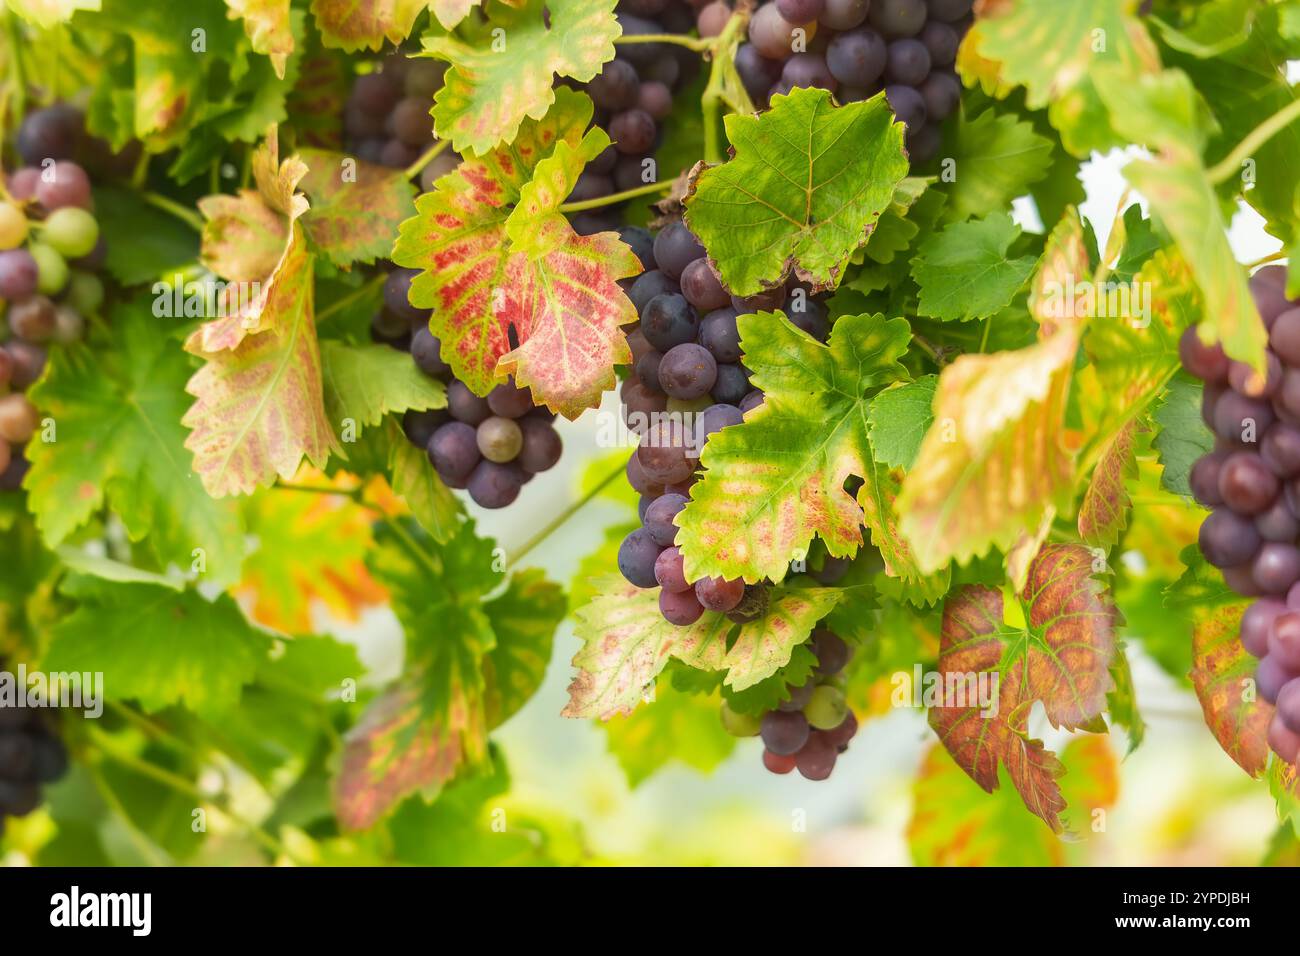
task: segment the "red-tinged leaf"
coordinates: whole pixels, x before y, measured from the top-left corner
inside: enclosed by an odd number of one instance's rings
[[[1270,752],[1267,740],[1267,730],[1275,708],[1257,697],[1253,676],[1258,662],[1244,649],[1239,638],[1241,618],[1250,601],[1225,597],[1220,603],[1194,606],[1192,633],[1193,666],[1189,675],[1209,728],[1225,752],[1252,777],[1258,777],[1265,772]]]
[[[337,50],[326,50],[314,45],[300,60],[298,78],[286,101],[288,123],[295,131],[304,145],[320,149],[339,150],[343,145],[343,116],[350,85],[349,66],[346,58]]]
[[[1116,543],[1120,533],[1127,524],[1127,515],[1131,502],[1125,486],[1126,479],[1136,476],[1137,470],[1134,452],[1136,422],[1130,421],[1115,436],[1107,447],[1096,467],[1081,504],[1077,524],[1080,536],[1089,544],[1108,547]]]
[[[1000,763],[1027,807],[1057,831],[1063,827],[1060,815],[1066,806],[1056,779],[1062,772],[1061,762],[1038,741],[1027,737],[1027,720],[1033,704],[1040,701],[1051,725],[1073,730],[1088,724],[1104,710],[1108,691],[1114,686],[1109,667],[1116,652],[1113,611],[1091,574],[1092,554],[1077,545],[1049,545],[1031,562],[1028,582],[1019,596],[1025,619],[1024,628],[1005,623],[1002,592],[980,585],[968,585],[950,597],[945,608],[938,670],[945,680],[960,680],[964,688],[974,675],[997,675],[997,714],[983,713],[978,702],[951,700],[930,710],[929,721],[956,762],[987,792],[997,789]]]
[[[285,250],[288,230],[285,218],[265,203],[255,190],[242,190],[237,196],[215,195],[199,199],[198,208],[206,220],[202,234],[200,261],[210,270],[229,281],[250,282],[263,280],[274,270]]]
[[[362,49],[379,50],[385,39],[397,45],[408,36],[418,15],[429,5],[429,0],[312,0],[311,9],[325,46],[340,48],[350,52]]]
[[[1083,293],[1090,288],[1091,265],[1081,220],[1075,207],[1068,207],[1062,219],[1052,231],[1031,284],[1028,303],[1031,314],[1041,327],[1041,336],[1046,337],[1065,327],[1077,327],[1091,315]],[[1067,298],[1066,291],[1074,291],[1074,297]]]
[[[294,49],[294,40],[290,24],[290,0],[226,0],[229,18],[243,17],[245,30],[255,52],[269,56],[277,77],[284,79],[287,59]]]
[[[370,263],[389,254],[393,237],[401,223],[414,213],[415,187],[401,170],[395,170],[358,160],[344,154],[307,148],[298,154],[309,170],[300,185],[311,200],[311,209],[302,221],[308,235],[319,250],[335,264],[346,269],[354,262]]]
[[[513,145],[464,162],[416,202],[417,216],[404,222],[392,257],[399,265],[422,270],[412,284],[411,303],[434,310],[431,327],[443,344],[443,354],[459,378],[478,394],[485,394],[507,374],[514,373],[519,384],[532,388],[534,400],[572,418],[599,401],[601,393],[614,385],[613,366],[631,360],[620,326],[634,320],[635,309],[616,283],[641,268],[630,250],[610,232],[580,238],[556,210],[584,161],[604,148],[604,134],[582,135],[593,109],[586,96],[561,88],[553,108],[542,121],[526,121]],[[508,334],[512,325],[520,340],[512,353]]]
[[[257,486],[293,476],[304,457],[317,467],[323,466],[331,450],[342,450],[324,412],[320,361],[314,320],[312,260],[295,225],[291,230],[291,244],[266,292],[261,331],[244,337],[234,349],[206,350],[203,329],[197,330],[186,343],[186,349],[208,361],[188,382],[187,391],[197,399],[182,421],[192,431],[185,444],[194,454],[194,467],[208,492],[215,497],[252,492]]]
[[[430,0],[429,7],[438,21],[445,29],[450,30],[462,21],[472,9],[482,4],[483,0]]]

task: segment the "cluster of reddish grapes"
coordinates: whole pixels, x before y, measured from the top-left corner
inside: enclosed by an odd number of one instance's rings
[[[46,715],[40,709],[0,706],[0,835],[3,835],[5,817],[25,817],[41,804],[41,786],[53,782],[64,776],[68,765],[68,756],[65,746]]]
[[[433,120],[430,113],[435,93],[441,88],[447,63],[427,58],[408,58],[398,51],[384,58],[378,69],[356,77],[345,107],[344,130],[347,150],[361,160],[397,169],[409,168],[434,142]],[[431,190],[435,181],[459,164],[459,158],[448,148],[421,169],[420,184],[425,191]]]
[[[1242,595],[1259,598],[1246,610],[1240,630],[1244,648],[1260,660],[1256,678],[1259,695],[1277,708],[1268,733],[1272,748],[1291,764],[1300,756],[1300,401],[1300,305],[1286,298],[1286,268],[1272,265],[1253,274],[1249,285],[1268,332],[1267,373],[1261,376],[1244,363],[1229,360],[1218,345],[1206,346],[1191,327],[1184,334],[1179,347],[1184,368],[1205,382],[1202,415],[1216,437],[1216,448],[1195,463],[1189,477],[1195,499],[1211,510],[1199,532],[1199,547],[1208,562],[1221,569],[1227,585]]]
[[[57,105],[28,113],[19,130],[16,147],[23,165],[6,178],[4,194],[0,194],[0,312],[6,319],[0,350],[0,491],[17,491],[29,465],[22,451],[38,427],[38,411],[23,393],[41,376],[51,343],[70,343],[84,337],[86,316],[99,311],[105,288],[93,271],[101,266],[106,252],[93,211],[91,181],[82,166],[72,160],[86,144],[82,114],[69,106]]]
[[[641,588],[660,587],[660,609],[666,619],[677,626],[691,625],[707,610],[727,613],[736,621],[752,620],[766,609],[766,591],[761,585],[746,586],[740,579],[707,578],[686,582],[673,518],[685,507],[698,474],[699,454],[711,434],[742,421],[745,414],[763,402],[762,393],[752,387],[742,361],[737,315],[784,308],[793,323],[823,342],[830,327],[824,306],[799,286],[781,287],[747,299],[730,297],[715,275],[698,240],[682,222],[673,222],[653,238],[643,229],[625,228],[621,234],[648,270],[631,283],[628,293],[641,318],[627,335],[635,366],[621,389],[624,420],[641,440],[627,467],[627,480],[641,496],[642,527],[631,532],[619,548],[619,569],[629,582]]]
[[[740,737],[760,736],[764,744],[763,764],[773,774],[787,774],[796,769],[808,780],[824,780],[830,776],[839,754],[844,752],[858,729],[857,720],[847,704],[840,675],[852,655],[848,644],[828,629],[819,626],[812,634],[811,643],[818,665],[812,676],[802,685],[787,687],[789,697],[775,709],[758,715],[737,712],[724,700],[721,714],[724,727],[732,735]]]
[[[868,99],[882,91],[898,119],[907,126],[907,146],[912,162],[921,165],[936,156],[941,144],[940,124],[956,110],[962,89],[954,69],[958,46],[971,22],[972,0],[773,0],[758,7],[749,23],[748,42],[738,49],[736,68],[754,104],[759,107],[798,86],[828,89],[841,104]],[[731,9],[724,0],[714,0],[701,10],[699,26],[703,36],[721,30]]]

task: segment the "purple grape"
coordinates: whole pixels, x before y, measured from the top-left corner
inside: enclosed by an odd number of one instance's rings
[[[890,37],[911,37],[920,32],[927,18],[927,10],[924,0],[872,0],[868,12],[868,21],[879,31]]]
[[[1289,478],[1300,472],[1300,428],[1278,421],[1265,432],[1260,443],[1260,456],[1264,463],[1280,478]]]
[[[662,353],[653,349],[644,353],[637,361],[635,365],[636,378],[649,390],[655,392],[664,393],[659,381],[659,370],[663,357]]]
[[[675,280],[680,279],[685,269],[689,264],[705,255],[705,251],[698,240],[682,222],[678,221],[665,226],[655,238],[654,253],[659,269],[670,278]]]
[[[885,88],[886,99],[893,110],[898,120],[910,128],[920,128],[927,119],[925,100],[917,90],[909,86],[893,84]]]
[[[84,131],[84,121],[80,112],[67,104],[57,104],[29,112],[20,126],[17,137],[17,149],[25,164],[40,167],[44,159],[68,160],[75,156]]]
[[[776,6],[782,17],[790,23],[805,24],[817,19],[821,16],[825,8],[825,0],[776,0]]]
[[[717,377],[717,363],[707,349],[691,341],[674,347],[664,354],[658,370],[659,381],[664,390],[670,397],[687,400],[702,397],[712,389]]]
[[[941,122],[955,111],[960,101],[961,86],[954,74],[943,72],[935,72],[926,78],[919,90],[926,107],[927,116],[930,122]]]
[[[655,296],[648,302],[642,314],[640,327],[648,342],[657,350],[664,353],[679,345],[694,342],[699,331],[699,320],[696,312],[681,294],[666,293]]]
[[[647,229],[637,226],[624,226],[617,230],[621,240],[630,247],[645,270],[654,270],[653,243],[653,237]]]
[[[55,163],[47,173],[42,175],[36,186],[36,198],[48,212],[67,207],[91,208],[91,182],[84,170],[76,163],[68,161],[61,161]]]
[[[676,281],[657,269],[653,269],[638,276],[628,291],[628,296],[637,310],[638,315],[642,315],[648,303],[657,296],[663,294],[674,294],[680,292]],[[650,253],[653,260],[653,245]]]
[[[679,548],[675,546],[669,546],[664,549],[656,559],[655,570],[655,578],[658,584],[666,591],[675,593],[687,590],[691,586],[684,578],[684,560]]]
[[[651,425],[638,448],[635,457],[644,473],[650,481],[665,484],[673,484],[686,480],[694,470],[695,462],[687,456],[687,440],[680,422],[675,420],[660,420]],[[644,493],[644,488],[636,489]]]
[[[1206,382],[1221,382],[1226,380],[1228,368],[1228,360],[1219,344],[1208,345],[1203,342],[1198,334],[1195,326],[1189,326],[1180,337],[1179,344],[1180,359],[1184,368],[1192,375]]]
[[[837,758],[837,749],[823,733],[819,732],[810,735],[809,739],[796,755],[796,766],[800,774],[806,779],[816,781],[825,780],[832,774]]]
[[[707,258],[702,257],[687,265],[682,274],[680,282],[682,294],[692,306],[700,312],[707,312],[729,306],[730,297],[709,265]]]
[[[930,72],[931,66],[929,52],[921,41],[909,38],[892,41],[888,46],[886,69],[886,77],[888,82],[901,84],[915,87],[922,83]]]
[[[756,389],[747,394],[741,402],[739,406],[743,414],[747,415],[752,410],[764,404],[764,393]]]
[[[1300,553],[1293,544],[1268,541],[1262,544],[1252,565],[1251,573],[1257,587],[1266,594],[1285,594],[1291,586],[1300,580]]]
[[[1205,507],[1210,508],[1223,504],[1223,498],[1218,488],[1219,473],[1223,462],[1228,456],[1228,451],[1210,453],[1203,456],[1194,463],[1189,474],[1189,485],[1195,499]]]
[[[421,371],[433,378],[442,378],[450,374],[450,367],[440,357],[440,341],[425,327],[420,327],[413,333],[410,347],[412,358]]]
[[[531,414],[517,421],[522,432],[522,446],[516,461],[524,471],[530,474],[537,474],[548,470],[558,462],[562,453],[562,441],[558,433],[549,421]]]
[[[699,428],[703,433],[705,439],[724,428],[729,426],[738,425],[743,422],[743,415],[736,405],[718,403],[711,406],[700,413],[698,418]]]
[[[637,104],[640,79],[635,68],[625,60],[617,58],[601,66],[601,70],[587,85],[586,89],[593,102],[602,109],[614,112],[631,108]]]
[[[1244,613],[1240,627],[1240,638],[1245,649],[1254,657],[1261,658],[1268,653],[1268,633],[1275,619],[1280,615],[1287,612],[1288,608],[1284,602],[1273,598],[1262,598],[1251,604]]]
[[[1209,563],[1222,569],[1239,566],[1253,559],[1262,541],[1252,522],[1225,508],[1220,508],[1211,512],[1201,526],[1198,539],[1201,552]]]
[[[700,344],[707,348],[718,363],[733,363],[739,361],[742,355],[740,344],[740,336],[737,325],[737,311],[729,306],[724,308],[720,308],[706,314],[701,322],[699,334]]]
[[[851,30],[864,22],[867,16],[870,0],[825,0],[825,8],[819,18],[821,24],[835,31],[844,31]]]
[[[668,547],[674,544],[678,530],[674,523],[674,518],[686,505],[689,499],[684,495],[673,493],[667,493],[653,500],[647,508],[643,521],[646,529],[657,544],[664,547]]]
[[[637,102],[638,106],[658,121],[662,121],[671,115],[673,107],[673,99],[672,92],[666,84],[656,81],[651,81],[641,84]]]
[[[1246,363],[1230,361],[1228,375],[1229,385],[1240,394],[1255,398],[1275,395],[1280,386],[1284,370],[1276,355],[1270,352],[1265,352],[1266,373],[1262,376]]]
[[[838,81],[827,67],[826,60],[821,54],[809,52],[800,52],[792,55],[786,62],[783,68],[782,79],[790,84],[792,88],[819,88],[834,92],[838,87]]]
[[[1215,433],[1227,442],[1242,443],[1248,436],[1257,442],[1274,422],[1276,416],[1270,404],[1261,400],[1248,398],[1230,390],[1223,393],[1214,406],[1212,427]]]
[[[437,428],[448,422],[448,414],[442,410],[408,410],[403,414],[402,423],[403,432],[411,443],[417,447],[427,449],[429,442]]]
[[[1288,670],[1278,661],[1269,655],[1262,658],[1256,670],[1255,678],[1259,698],[1271,704],[1275,702],[1281,690],[1293,677],[1293,673]]]
[[[1265,511],[1278,496],[1280,485],[1277,478],[1257,455],[1251,452],[1237,452],[1230,455],[1223,463],[1219,472],[1219,491],[1228,507],[1241,515],[1254,515]]]
[[[927,0],[929,16],[937,20],[948,22],[954,22],[961,19],[971,12],[973,0]]]
[[[1277,718],[1294,734],[1300,733],[1300,679],[1292,679],[1279,691],[1276,697]],[[1292,747],[1292,755],[1296,752]]]
[[[512,376],[506,382],[496,385],[486,398],[486,403],[493,414],[512,419],[519,418],[532,411],[534,407],[529,389],[517,388]]]
[[[0,297],[11,302],[27,298],[36,292],[39,275],[39,270],[35,259],[24,247],[0,251]]]
[[[474,426],[478,425],[493,413],[485,398],[475,395],[462,381],[454,380],[447,386],[447,408],[450,415],[458,421]]]
[[[768,90],[780,77],[782,70],[781,61],[764,57],[752,43],[745,43],[738,48],[735,58],[735,66],[742,82],[751,99],[757,102],[764,99]]]
[[[1268,509],[1255,517],[1255,525],[1261,536],[1266,541],[1294,543],[1300,532],[1300,523],[1292,512],[1284,497],[1280,496]]]
[[[723,613],[729,612],[739,604],[744,595],[744,582],[739,579],[729,580],[718,577],[706,577],[695,583],[694,588],[697,599],[707,610]]]
[[[396,268],[387,274],[384,285],[383,296],[385,308],[410,324],[428,320],[432,310],[415,308],[409,301],[409,290],[413,279],[419,274],[419,270]]]
[[[523,485],[527,479],[526,473],[514,462],[503,464],[486,460],[481,460],[470,475],[467,485],[470,496],[475,503],[487,509],[498,509],[507,506],[516,500]]]
[[[1290,610],[1273,618],[1268,631],[1268,653],[1266,658],[1293,674],[1300,673],[1300,612]]]
[[[678,592],[661,589],[659,600],[660,611],[665,620],[677,626],[688,626],[694,623],[702,616],[704,609],[697,599],[693,590],[689,589]]]
[[[767,750],[779,756],[785,756],[797,753],[808,740],[810,729],[806,719],[801,713],[777,710],[766,713],[761,720],[760,736]]]
[[[407,97],[398,102],[389,116],[387,127],[390,134],[407,147],[418,152],[420,148],[433,141],[433,119],[430,112],[430,103],[416,97]]]
[[[850,648],[839,636],[825,628],[816,628],[812,636],[812,649],[818,661],[817,673],[824,677],[832,676],[840,672],[847,664],[851,656]]]
[[[428,455],[435,469],[444,482],[455,487],[465,486],[481,457],[478,447],[476,429],[461,421],[453,421],[440,426],[428,441]]]
[[[609,125],[609,134],[619,152],[638,156],[645,153],[654,147],[657,134],[657,126],[653,117],[647,111],[634,107],[615,114],[611,119]]]
[[[1270,347],[1279,358],[1293,367],[1300,366],[1300,308],[1288,308],[1278,315],[1270,331]]]
[[[934,20],[927,22],[918,38],[926,47],[934,66],[948,66],[954,63],[960,40],[956,31],[949,24]]]

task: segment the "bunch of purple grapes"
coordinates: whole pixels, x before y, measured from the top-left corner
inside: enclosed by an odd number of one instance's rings
[[[629,534],[620,547],[618,563],[624,577],[639,588],[660,588],[659,606],[666,620],[678,626],[690,626],[707,610],[726,613],[740,623],[761,616],[766,608],[766,589],[761,585],[746,586],[740,579],[705,578],[691,583],[684,578],[682,554],[676,545],[675,516],[685,507],[698,474],[699,456],[709,437],[724,428],[741,423],[746,413],[763,403],[763,394],[752,386],[743,363],[737,319],[740,314],[785,309],[793,323],[823,342],[830,332],[825,307],[800,286],[782,287],[748,298],[732,297],[721,285],[698,240],[682,222],[673,222],[652,238],[647,231],[632,226],[620,232],[646,268],[627,291],[641,319],[627,334],[634,365],[621,390],[623,420],[641,441],[627,465],[627,480],[640,495],[643,526]]]
[[[447,66],[445,62],[427,58],[409,58],[397,51],[382,59],[376,69],[356,77],[345,107],[344,126],[346,150],[361,160],[396,169],[408,169],[435,141],[431,110],[434,96],[441,87]],[[420,186],[425,191],[431,190],[434,183],[459,163],[459,157],[448,148],[432,159],[420,172]]]
[[[67,770],[68,757],[65,745],[44,713],[38,709],[0,705],[0,835],[3,835],[5,817],[24,817],[41,804],[41,787],[62,777]]]
[[[912,163],[922,164],[936,156],[941,145],[940,123],[956,110],[962,89],[955,72],[955,59],[960,42],[971,22],[972,0],[774,0],[758,7],[749,23],[748,42],[737,50],[736,68],[754,104],[760,107],[796,87],[815,87],[828,90],[842,103],[865,100],[883,91],[897,118],[907,126],[906,141]],[[722,16],[725,0],[715,0],[701,11],[701,33],[708,15],[710,24]]]
[[[812,676],[803,685],[787,687],[789,697],[775,709],[757,715],[737,712],[724,700],[721,713],[724,728],[735,737],[760,736],[764,744],[763,763],[770,772],[784,775],[796,769],[808,780],[824,780],[830,776],[839,754],[844,752],[858,729],[857,720],[847,703],[840,674],[851,658],[852,650],[844,640],[825,627],[819,627],[812,633],[811,642],[818,664]]]
[[[1274,265],[1257,271],[1250,279],[1251,292],[1269,334],[1265,375],[1242,363],[1229,360],[1218,345],[1205,345],[1192,327],[1181,337],[1180,353],[1185,369],[1205,382],[1201,414],[1217,438],[1214,450],[1197,461],[1190,472],[1190,486],[1197,501],[1212,510],[1200,528],[1199,547],[1208,562],[1221,569],[1227,585],[1241,595],[1258,598],[1242,617],[1241,638],[1246,651],[1260,659],[1256,679],[1259,695],[1277,708],[1268,733],[1272,748],[1292,764],[1300,754],[1300,401],[1300,307],[1286,297],[1286,268]]]
[[[105,288],[95,272],[103,263],[106,251],[93,210],[91,181],[83,167],[73,160],[88,144],[81,112],[63,104],[29,112],[18,130],[16,149],[24,164],[6,179],[6,195],[0,195],[0,312],[6,320],[0,355],[0,491],[17,491],[29,466],[22,450],[38,428],[39,413],[24,393],[43,373],[50,344],[75,342],[84,336],[86,316],[100,310]]]

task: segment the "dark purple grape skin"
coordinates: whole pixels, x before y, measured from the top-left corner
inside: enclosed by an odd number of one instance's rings
[[[620,239],[632,249],[644,270],[653,270],[655,265],[653,250],[653,236],[647,229],[637,226],[623,226],[618,231]]]
[[[809,52],[794,53],[785,63],[782,72],[782,80],[794,88],[817,88],[835,92],[838,88],[839,82],[828,68],[824,57],[820,54]]]
[[[661,589],[659,600],[660,611],[665,620],[676,626],[688,626],[694,623],[702,616],[704,609],[697,599],[693,589],[677,592]]]
[[[711,406],[700,413],[697,419],[699,431],[703,432],[699,437],[706,439],[726,427],[742,424],[744,416],[736,405],[720,403]]]
[[[825,0],[775,0],[778,11],[788,22],[798,24],[805,24],[817,19],[825,9]]]
[[[674,103],[671,89],[664,83],[657,81],[650,81],[642,84],[639,91],[637,105],[652,116],[657,121],[662,121],[668,118],[672,113]]]
[[[1255,516],[1255,525],[1264,541],[1294,543],[1300,534],[1300,523],[1292,511],[1284,496],[1279,496],[1269,508]]]
[[[36,186],[36,199],[48,211],[70,206],[90,209],[92,205],[92,189],[90,179],[86,173],[78,164],[68,161],[59,161],[49,171],[52,175],[42,175]]]
[[[523,434],[523,443],[519,454],[515,460],[524,471],[530,474],[535,474],[547,471],[558,462],[562,453],[563,441],[549,420],[530,415],[517,420]]]
[[[697,313],[680,293],[666,293],[655,296],[647,303],[641,317],[641,329],[650,345],[660,352],[666,353],[677,345],[695,342],[699,328],[699,319]]]
[[[1300,366],[1300,308],[1288,308],[1278,315],[1270,331],[1270,347],[1277,357],[1292,367]]]
[[[785,756],[797,753],[808,740],[810,729],[807,721],[800,712],[769,711],[761,720],[760,735],[767,750],[779,756]]]
[[[714,357],[718,363],[733,363],[739,361],[742,355],[740,343],[740,336],[737,325],[737,313],[734,308],[727,306],[707,313],[701,321],[699,336],[699,341]]]
[[[819,301],[806,296],[799,299],[792,298],[785,311],[791,323],[818,341],[825,342],[829,336],[830,327],[825,306]]]
[[[1286,479],[1300,473],[1300,428],[1281,422],[1276,422],[1264,434],[1259,445],[1260,457],[1269,468],[1280,478]]]
[[[615,114],[611,119],[609,125],[609,134],[619,152],[628,155],[640,156],[654,147],[658,129],[654,119],[647,111],[634,107]]]
[[[741,402],[739,406],[743,414],[747,415],[750,411],[763,405],[764,403],[764,394],[759,390],[755,389],[747,394]]]
[[[1223,393],[1215,404],[1212,425],[1215,434],[1226,441],[1241,444],[1248,438],[1258,441],[1277,418],[1272,406],[1266,402],[1246,397],[1230,390]]]
[[[452,417],[459,421],[475,427],[490,416],[492,412],[485,398],[475,395],[464,383],[454,379],[447,387],[447,408]]]
[[[915,166],[923,166],[937,156],[942,146],[942,133],[939,127],[933,123],[928,123],[918,129],[909,130],[905,139],[905,143],[910,162]]]
[[[1179,352],[1182,365],[1189,373],[1205,382],[1226,382],[1229,361],[1219,344],[1207,345],[1200,339],[1195,326],[1189,326],[1179,338]]]
[[[735,58],[735,66],[742,82],[751,99],[757,103],[764,99],[768,90],[780,77],[782,70],[782,62],[764,57],[752,43],[744,43],[738,48]]]
[[[440,341],[424,326],[413,332],[410,348],[413,359],[422,372],[431,377],[440,379],[450,375],[450,366],[440,357]]]
[[[847,643],[837,635],[825,628],[817,628],[812,634],[812,649],[818,661],[817,673],[824,677],[832,676],[840,672],[847,664],[851,656],[851,651]]]
[[[1235,452],[1223,462],[1219,472],[1219,491],[1226,505],[1238,514],[1255,515],[1265,511],[1277,497],[1280,487],[1278,479],[1254,452]]]
[[[913,129],[921,127],[925,122],[927,117],[924,99],[917,90],[909,86],[894,84],[885,88],[886,98],[897,119],[906,126]]]
[[[816,681],[808,680],[801,685],[787,687],[789,697],[777,705],[777,711],[789,713],[801,712],[807,705],[816,687]]]
[[[590,171],[584,171],[578,178],[566,201],[573,202],[581,202],[600,198],[610,195],[615,191],[614,182],[609,176],[595,173]]]
[[[499,509],[507,506],[516,500],[528,475],[514,462],[503,464],[486,460],[481,460],[470,475],[467,486],[471,499],[480,506],[489,509]]]
[[[617,58],[601,66],[601,71],[585,86],[594,104],[602,109],[614,112],[627,109],[634,106],[637,102],[640,79],[634,66],[625,60]]]
[[[27,298],[36,292],[39,273],[38,265],[30,252],[23,248],[17,248],[0,252],[0,297],[11,302]]]
[[[1189,485],[1196,501],[1209,509],[1224,503],[1218,486],[1219,472],[1223,462],[1228,456],[1228,451],[1211,453],[1203,456],[1194,463],[1189,475]]]
[[[1286,297],[1287,267],[1280,265],[1270,265],[1259,269],[1250,277],[1249,286],[1253,298],[1266,328],[1271,329],[1278,317],[1284,312],[1294,307],[1294,303]]]
[[[702,257],[687,265],[680,280],[682,294],[693,307],[702,313],[723,308],[730,304],[730,296],[723,288],[717,277],[708,263],[707,258]]]
[[[689,499],[683,495],[675,493],[665,493],[652,501],[647,508],[643,521],[645,528],[657,544],[663,547],[673,546],[678,530],[674,523],[674,518],[686,505]]]
[[[956,22],[970,13],[974,0],[927,0],[927,4],[929,16],[937,20],[948,22]]]
[[[663,389],[659,381],[659,370],[663,357],[663,353],[652,349],[643,354],[635,364],[635,372],[637,379],[646,389],[664,395]]]
[[[1292,543],[1281,543],[1270,541],[1263,543],[1252,565],[1251,572],[1255,583],[1261,591],[1267,594],[1285,594],[1291,586],[1300,580],[1300,553]]]
[[[1198,541],[1201,552],[1209,563],[1220,568],[1236,567],[1251,560],[1260,546],[1261,539],[1252,522],[1225,508],[1220,508],[1211,512],[1200,528]]]
[[[639,316],[643,314],[648,303],[655,297],[661,294],[676,294],[680,291],[676,281],[657,269],[651,269],[636,278],[627,294],[635,307]],[[650,252],[653,260],[653,245]]]
[[[743,365],[736,363],[724,363],[717,366],[717,377],[709,396],[718,404],[739,406],[746,396],[750,393],[752,386],[747,372]]]
[[[659,381],[665,392],[671,397],[687,400],[704,396],[713,388],[717,374],[717,362],[706,348],[692,342],[687,342],[674,347],[665,353],[658,369]]]
[[[515,387],[514,379],[510,377],[509,381],[496,385],[485,399],[492,414],[511,419],[520,418],[533,410],[534,406],[529,389]]]
[[[920,32],[927,18],[927,9],[924,0],[872,0],[868,13],[868,22],[876,29],[890,37],[911,37]]]
[[[826,63],[831,74],[843,85],[860,88],[868,87],[877,82],[884,73],[888,57],[888,48],[883,38],[875,31],[869,28],[861,28],[839,34],[830,41],[826,53]]]
[[[1276,718],[1293,734],[1300,734],[1300,679],[1293,678],[1276,694]],[[1291,747],[1291,753],[1295,754],[1295,748]]]
[[[940,122],[952,114],[959,104],[961,95],[961,84],[953,74],[944,72],[936,72],[929,75],[918,89],[926,106],[927,117],[930,122]]]
[[[729,612],[738,605],[744,595],[744,582],[738,579],[728,580],[717,577],[706,577],[695,583],[694,588],[697,599],[705,609],[721,613]]]
[[[429,442],[437,428],[448,422],[448,414],[442,410],[408,410],[403,415],[402,422],[403,432],[411,443],[418,447],[427,449]]]
[[[57,104],[29,112],[19,128],[16,145],[19,154],[27,166],[40,166],[45,159],[69,160],[75,157],[84,132],[84,121],[81,112],[68,104]]]
[[[786,287],[782,285],[764,291],[751,296],[743,297],[732,296],[731,303],[740,315],[762,312],[773,312],[783,307],[786,300]]]
[[[1282,688],[1293,679],[1293,672],[1285,667],[1270,654],[1261,659],[1256,671],[1255,678],[1259,698],[1270,704],[1275,703]]]
[[[689,264],[705,255],[705,250],[698,240],[682,222],[674,222],[664,227],[655,238],[654,249],[655,260],[660,270],[673,280],[678,280]]]
[[[808,780],[819,781],[827,779],[833,771],[837,758],[837,747],[821,732],[813,732],[804,746],[796,755],[796,766],[801,776]]]
[[[929,74],[931,67],[930,55],[925,45],[919,40],[911,38],[894,40],[888,46],[886,69],[885,73],[887,82],[901,84],[915,87],[922,83]]]
[[[1245,649],[1254,657],[1262,659],[1268,652],[1268,635],[1274,621],[1280,614],[1288,612],[1287,605],[1282,601],[1272,598],[1261,598],[1250,605],[1243,615],[1240,627],[1240,638]]]
[[[960,40],[956,31],[949,24],[930,19],[923,28],[918,39],[925,45],[934,67],[948,66],[954,63]]]
[[[687,438],[680,421],[657,421],[651,425],[636,451],[635,457],[641,469],[650,482],[673,484],[684,481],[689,478],[695,467],[694,461],[688,456]],[[644,493],[644,488],[636,488]]]
[[[428,456],[439,476],[449,485],[461,486],[466,483],[481,459],[477,444],[475,428],[460,421],[453,421],[440,426],[428,440]]]
[[[431,310],[417,308],[409,303],[409,290],[413,279],[419,274],[419,270],[412,269],[394,268],[386,277],[383,291],[384,305],[390,311],[406,320],[408,324],[428,320]]]
[[[655,571],[656,582],[666,591],[676,593],[685,591],[691,586],[686,580],[684,574],[684,560],[679,548],[675,546],[668,546],[661,552],[656,560]]]
[[[1270,352],[1266,352],[1266,373],[1262,376],[1246,363],[1229,361],[1228,380],[1231,388],[1241,394],[1250,397],[1270,397],[1277,392],[1281,384],[1284,370],[1278,357]]]

